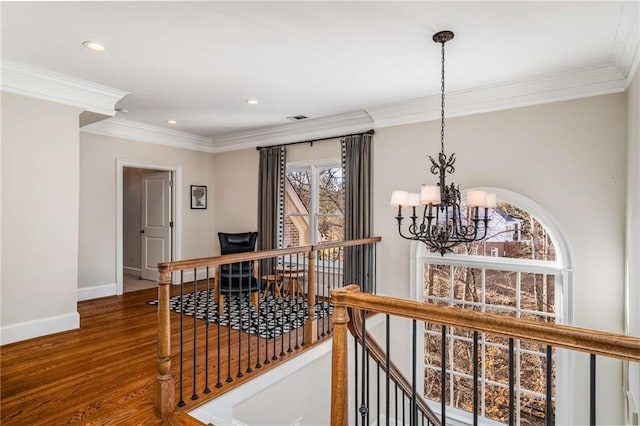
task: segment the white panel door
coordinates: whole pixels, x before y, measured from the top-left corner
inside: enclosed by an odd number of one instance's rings
[[[171,260],[171,186],[170,182],[171,172],[166,172],[150,172],[142,174],[142,195],[141,242],[142,258],[141,278],[149,280],[158,281],[158,263]]]

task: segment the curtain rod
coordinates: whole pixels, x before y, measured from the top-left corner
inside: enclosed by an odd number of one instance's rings
[[[332,139],[341,138],[358,135],[367,134],[373,134],[375,133],[373,129],[365,132],[361,132],[342,135],[334,136],[323,138],[311,140],[302,141],[278,144],[267,146],[256,146],[256,150],[260,151],[261,149],[286,146],[299,144],[310,143],[313,147],[313,143]]]

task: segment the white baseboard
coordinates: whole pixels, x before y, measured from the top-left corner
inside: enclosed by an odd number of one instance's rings
[[[0,344],[3,345],[46,335],[76,329],[80,327],[80,318],[78,312],[71,312],[71,313],[48,317],[17,323],[0,327]]]
[[[141,272],[141,270],[142,269],[133,267],[127,266],[123,266],[123,270],[124,272],[128,272],[132,274],[138,274],[138,276]]]
[[[117,287],[115,283],[111,284],[107,284],[96,286],[88,287],[84,287],[78,288],[77,296],[77,300],[81,301],[116,295],[116,289]]]

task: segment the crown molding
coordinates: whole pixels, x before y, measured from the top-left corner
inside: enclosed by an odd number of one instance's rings
[[[292,123],[221,136],[213,139],[215,147],[214,152],[223,152],[271,145],[310,140],[338,137],[345,134],[364,132],[372,129],[374,123],[367,111],[361,110],[347,113],[317,118],[312,118]]]
[[[81,132],[89,133],[137,141],[205,152],[214,152],[211,138],[201,136],[162,127],[119,118],[111,118],[94,123],[81,128]]]
[[[561,101],[626,91],[626,78],[615,65],[607,63],[599,66],[519,80],[503,84],[447,93],[446,117],[461,116]],[[376,128],[380,128],[433,120],[440,117],[440,95],[418,98],[407,101],[378,106],[367,109],[368,114],[372,117]]]
[[[625,2],[621,7],[621,14],[620,19],[615,37],[613,53],[613,61],[626,77],[627,87],[630,83],[640,60],[640,3],[636,2]]]
[[[14,61],[3,60],[1,64],[1,75],[0,90],[7,92],[32,97],[78,107],[93,112],[110,116],[114,115],[114,105],[121,99],[128,94],[128,92],[40,68]]]

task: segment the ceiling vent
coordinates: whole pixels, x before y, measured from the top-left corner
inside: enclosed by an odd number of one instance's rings
[[[296,116],[291,116],[287,117],[288,120],[293,121],[298,121],[303,120],[308,118],[307,116],[303,115],[294,115]]]

